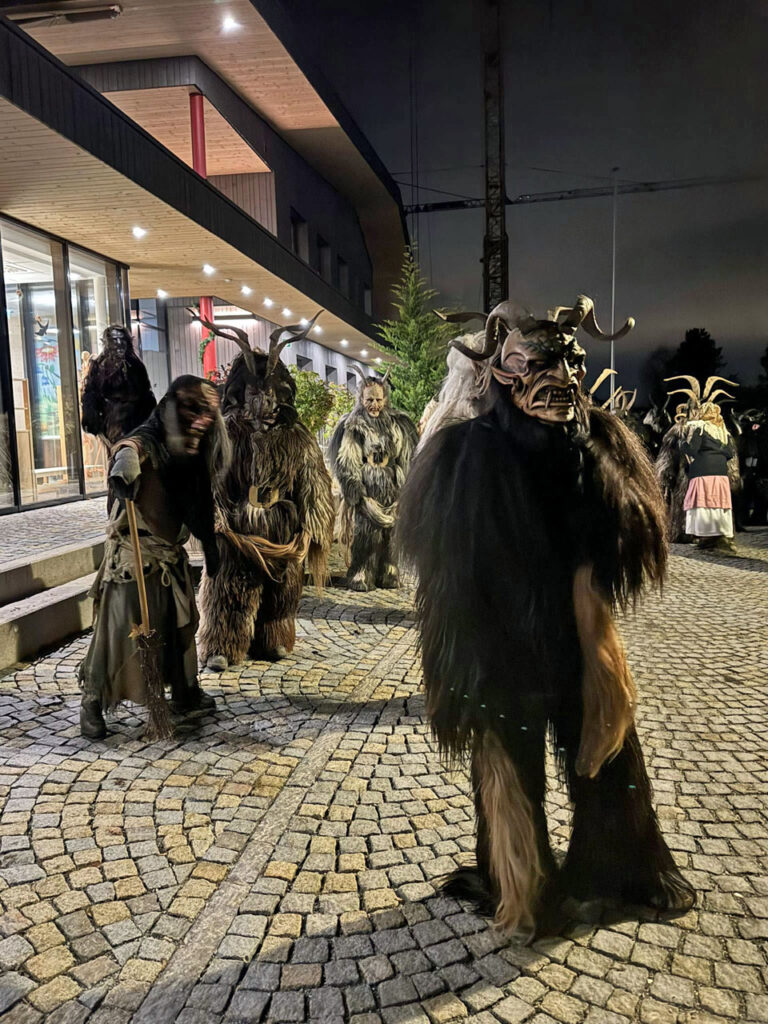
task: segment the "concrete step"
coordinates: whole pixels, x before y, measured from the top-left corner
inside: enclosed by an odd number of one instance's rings
[[[48,649],[52,648],[91,627],[93,612],[93,603],[88,594],[96,574],[91,573],[0,608],[0,671],[9,670],[18,663],[32,660]]]
[[[103,555],[104,542],[102,537],[82,543],[66,545],[47,549],[38,556],[26,556],[17,560],[3,562],[0,566],[0,607],[15,603],[78,579],[98,569]]]

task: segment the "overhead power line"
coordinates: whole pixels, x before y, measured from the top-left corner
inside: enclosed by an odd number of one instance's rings
[[[620,195],[628,194],[645,193],[749,182],[763,180],[763,175],[738,175],[733,176],[678,179],[650,182],[622,184],[617,186],[616,191]],[[524,193],[512,198],[506,196],[506,205],[521,205],[612,196],[615,188],[611,185],[606,187],[583,188],[533,193]],[[405,213],[425,213],[484,208],[486,204],[484,199],[468,199],[431,202],[405,206]]]

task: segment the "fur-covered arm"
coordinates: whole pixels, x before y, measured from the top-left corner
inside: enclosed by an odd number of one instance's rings
[[[592,485],[600,496],[605,510],[600,522],[591,523],[590,552],[593,557],[597,581],[607,596],[619,607],[625,608],[638,597],[645,585],[662,583],[666,570],[668,551],[666,536],[666,510],[653,468],[640,441],[615,415],[593,407],[589,413],[590,437],[586,450],[592,458]]]
[[[105,410],[104,397],[101,390],[100,371],[98,364],[95,360],[91,365],[83,386],[81,397],[81,405],[82,411],[81,422],[82,428],[86,433],[99,436],[104,434],[105,426]]]
[[[413,455],[419,440],[418,430],[408,415],[400,410],[392,410],[392,416],[395,424],[401,435],[400,446],[396,468],[398,487],[402,486],[408,473]]]
[[[331,480],[324,463],[321,451],[315,440],[300,423],[295,427],[305,433],[302,466],[296,480],[296,495],[298,511],[302,528],[310,536],[310,545],[306,561],[307,569],[317,585],[321,585],[327,576],[327,563],[332,543],[335,514],[332,497]]]
[[[330,459],[334,474],[339,483],[345,503],[352,508],[357,508],[362,502],[364,497],[363,478],[363,447],[348,423],[349,416],[344,416],[339,422],[332,436],[329,448]]]

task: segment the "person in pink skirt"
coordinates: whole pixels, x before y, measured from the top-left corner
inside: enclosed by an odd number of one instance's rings
[[[702,404],[697,411],[697,417],[688,423],[682,450],[689,462],[687,471],[689,482],[684,502],[686,534],[698,538],[699,549],[712,549],[735,552],[731,491],[727,469],[728,460],[734,457],[735,447],[722,418],[720,407],[711,401]]]

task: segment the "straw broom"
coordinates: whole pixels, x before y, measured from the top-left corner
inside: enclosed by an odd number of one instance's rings
[[[159,652],[162,642],[156,631],[150,627],[147,597],[138,529],[134,502],[126,498],[125,503],[134,558],[136,580],[138,588],[141,616],[141,623],[133,625],[130,635],[135,641],[137,646],[143,678],[145,683],[148,714],[147,738],[167,739],[173,737],[173,728],[164,693],[164,685],[160,669]]]

